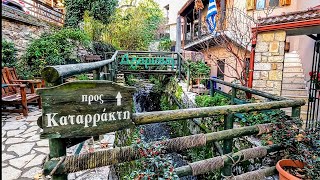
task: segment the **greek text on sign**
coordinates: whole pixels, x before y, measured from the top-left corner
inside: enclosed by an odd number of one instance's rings
[[[117,128],[126,128],[133,125],[131,120],[132,112],[132,95],[136,88],[122,86],[109,81],[76,81],[74,82],[66,83],[55,87],[43,89],[38,89],[37,92],[41,97],[43,102],[42,121],[38,122],[43,131],[40,137],[53,138],[81,137],[98,135],[114,131]]]
[[[175,65],[175,61],[174,58],[170,57],[129,57],[129,55],[128,53],[123,55],[121,60],[119,64],[122,65],[130,65],[132,69],[133,68],[137,68],[139,66],[145,66],[145,68],[148,68],[148,66],[152,66],[167,65],[171,65],[171,66],[173,69]]]

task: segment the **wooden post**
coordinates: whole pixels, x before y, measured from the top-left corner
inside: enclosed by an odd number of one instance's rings
[[[214,85],[214,81],[212,80],[210,80],[210,93],[211,97],[213,97],[215,92]]]
[[[231,113],[224,116],[224,130],[231,129],[233,129],[233,125],[234,117],[233,113]],[[231,138],[229,139],[224,140],[223,145],[224,154],[227,154],[232,152],[233,139]],[[221,172],[223,176],[232,176],[232,164],[230,163],[225,163],[224,168],[223,166],[222,172]],[[235,104],[234,100],[236,97],[236,89],[234,88],[232,88],[232,93],[231,104],[233,105]]]
[[[298,117],[299,118],[300,117],[301,107],[302,106],[296,106],[292,107],[292,112],[291,116],[294,117]]]
[[[189,91],[190,81],[191,77],[190,79],[190,67],[188,64],[187,75],[187,91]]]
[[[93,70],[93,79],[95,80],[99,80],[100,78],[100,68]]]
[[[178,77],[180,81],[181,79],[181,67],[182,61],[181,57],[177,54],[178,62],[178,68],[179,74]],[[178,53],[179,53],[179,52],[178,51]]]
[[[49,139],[49,146],[50,154],[50,158],[52,158],[64,156],[66,155],[66,144],[64,139]],[[55,174],[52,176],[52,180],[67,180],[68,178],[67,179],[68,174]]]
[[[49,151],[50,151],[49,155],[50,159],[53,158],[64,156],[66,155],[66,148],[67,148],[65,139],[61,138],[56,138],[58,139],[49,139]],[[68,178],[68,174],[55,174],[52,176],[52,180],[67,180]],[[54,84],[56,86],[63,83],[63,79],[61,76],[61,81]]]
[[[112,64],[110,63],[106,66],[108,66],[108,71],[107,80],[111,81],[112,79],[111,73],[112,71]]]

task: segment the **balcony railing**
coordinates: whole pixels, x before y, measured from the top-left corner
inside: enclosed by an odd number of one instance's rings
[[[5,5],[10,6],[15,9],[21,10],[22,11],[26,14],[32,15],[33,16],[39,19],[59,26],[63,26],[64,22],[65,15],[63,11],[63,8],[56,8],[38,0],[20,0],[18,1],[8,1]],[[3,3],[4,4],[4,0]]]

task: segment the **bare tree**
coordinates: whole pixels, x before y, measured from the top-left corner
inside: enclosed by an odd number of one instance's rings
[[[224,19],[222,21],[220,17],[215,18],[220,20],[217,23],[216,32],[210,34],[207,32],[202,32],[202,34],[207,34],[208,38],[209,37],[207,41],[200,42],[198,48],[204,50],[207,55],[207,59],[217,66],[219,71],[223,73],[227,77],[233,78],[243,85],[247,85],[247,67],[248,63],[247,61],[250,56],[251,44],[254,37],[252,33],[252,27],[256,27],[257,25],[253,18],[244,12],[236,8],[233,7],[226,9]],[[225,57],[226,52],[229,57],[225,61],[225,72],[222,72],[218,64],[219,60],[221,60],[221,57]],[[221,49],[213,52],[210,49],[211,46]],[[202,29],[207,30],[206,23],[203,23],[204,27]]]

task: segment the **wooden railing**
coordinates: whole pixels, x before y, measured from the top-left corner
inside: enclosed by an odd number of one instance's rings
[[[24,10],[26,13],[36,17],[40,19],[59,26],[63,26],[64,22],[65,15],[62,11],[62,9],[52,7],[40,1],[36,0],[29,1],[25,0],[22,0],[23,3],[21,4],[24,4]]]

